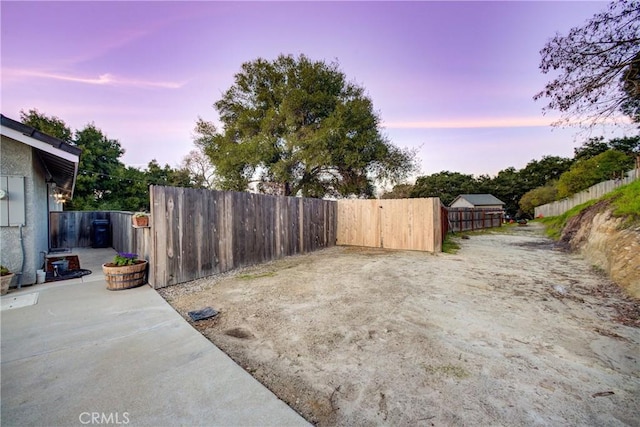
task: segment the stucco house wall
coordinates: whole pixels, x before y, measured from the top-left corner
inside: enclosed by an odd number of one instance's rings
[[[34,148],[2,135],[0,142],[0,175],[21,176],[25,178],[25,223],[21,230],[21,226],[13,225],[0,227],[0,240],[2,244],[0,254],[0,263],[8,268],[14,273],[20,273],[23,260],[23,254],[20,239],[20,231],[22,231],[22,241],[24,248],[24,274],[21,281],[22,285],[32,284],[36,282],[36,270],[42,268],[43,256],[41,252],[47,253],[48,249],[48,191],[43,167],[34,152]],[[18,274],[13,280],[12,286],[16,286],[18,279]]]

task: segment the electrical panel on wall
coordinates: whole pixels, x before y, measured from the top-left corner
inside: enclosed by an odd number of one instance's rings
[[[3,176],[0,176],[0,226],[13,226],[26,225],[26,211],[25,182],[25,177],[21,176]]]

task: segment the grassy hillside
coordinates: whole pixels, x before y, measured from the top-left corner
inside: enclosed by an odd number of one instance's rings
[[[629,227],[640,223],[640,180],[637,180],[632,183],[619,188],[597,200],[593,200],[577,206],[566,212],[562,215],[540,219],[541,222],[547,226],[546,231],[547,235],[555,240],[559,239],[563,229],[567,223],[569,219],[586,209],[601,201],[609,201],[613,209],[613,215],[617,217],[624,217],[628,219],[624,222],[624,226]]]

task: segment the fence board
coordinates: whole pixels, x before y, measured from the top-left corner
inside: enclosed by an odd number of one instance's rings
[[[234,192],[226,192],[168,187],[151,186],[154,260],[151,266],[150,283],[157,288],[179,283],[298,253],[320,249],[335,244],[335,218],[336,202]]]
[[[365,200],[339,200],[337,207],[337,228],[336,233],[338,245],[348,245],[437,252],[441,251],[441,218],[440,202],[438,198],[427,198],[425,199]]]
[[[534,209],[534,217],[558,216],[563,214],[574,207],[592,200],[597,199],[607,194],[617,188],[623,185],[629,184],[640,178],[640,169],[635,169],[626,173],[626,178],[615,180],[604,181],[570,197],[562,200],[539,206]]]
[[[132,212],[112,211],[58,211],[50,213],[49,219],[50,223],[50,249],[66,249],[88,247],[93,247],[93,220],[109,220],[109,228],[110,246],[120,252],[136,253],[142,259],[150,260],[150,228],[132,228]]]
[[[471,231],[501,226],[503,222],[503,212],[492,209],[456,208],[446,208],[448,220],[447,229],[452,232]]]
[[[166,283],[167,279],[167,230],[167,219],[166,200],[164,192],[158,192],[150,191],[150,198],[152,229],[151,243],[152,249],[152,256],[153,262],[149,269],[149,284],[160,283]]]

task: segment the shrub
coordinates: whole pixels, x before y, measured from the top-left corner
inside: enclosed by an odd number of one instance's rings
[[[133,253],[126,253],[122,252],[124,253],[118,253],[114,258],[113,263],[117,266],[124,266],[133,265],[137,263],[138,259],[138,255]]]

